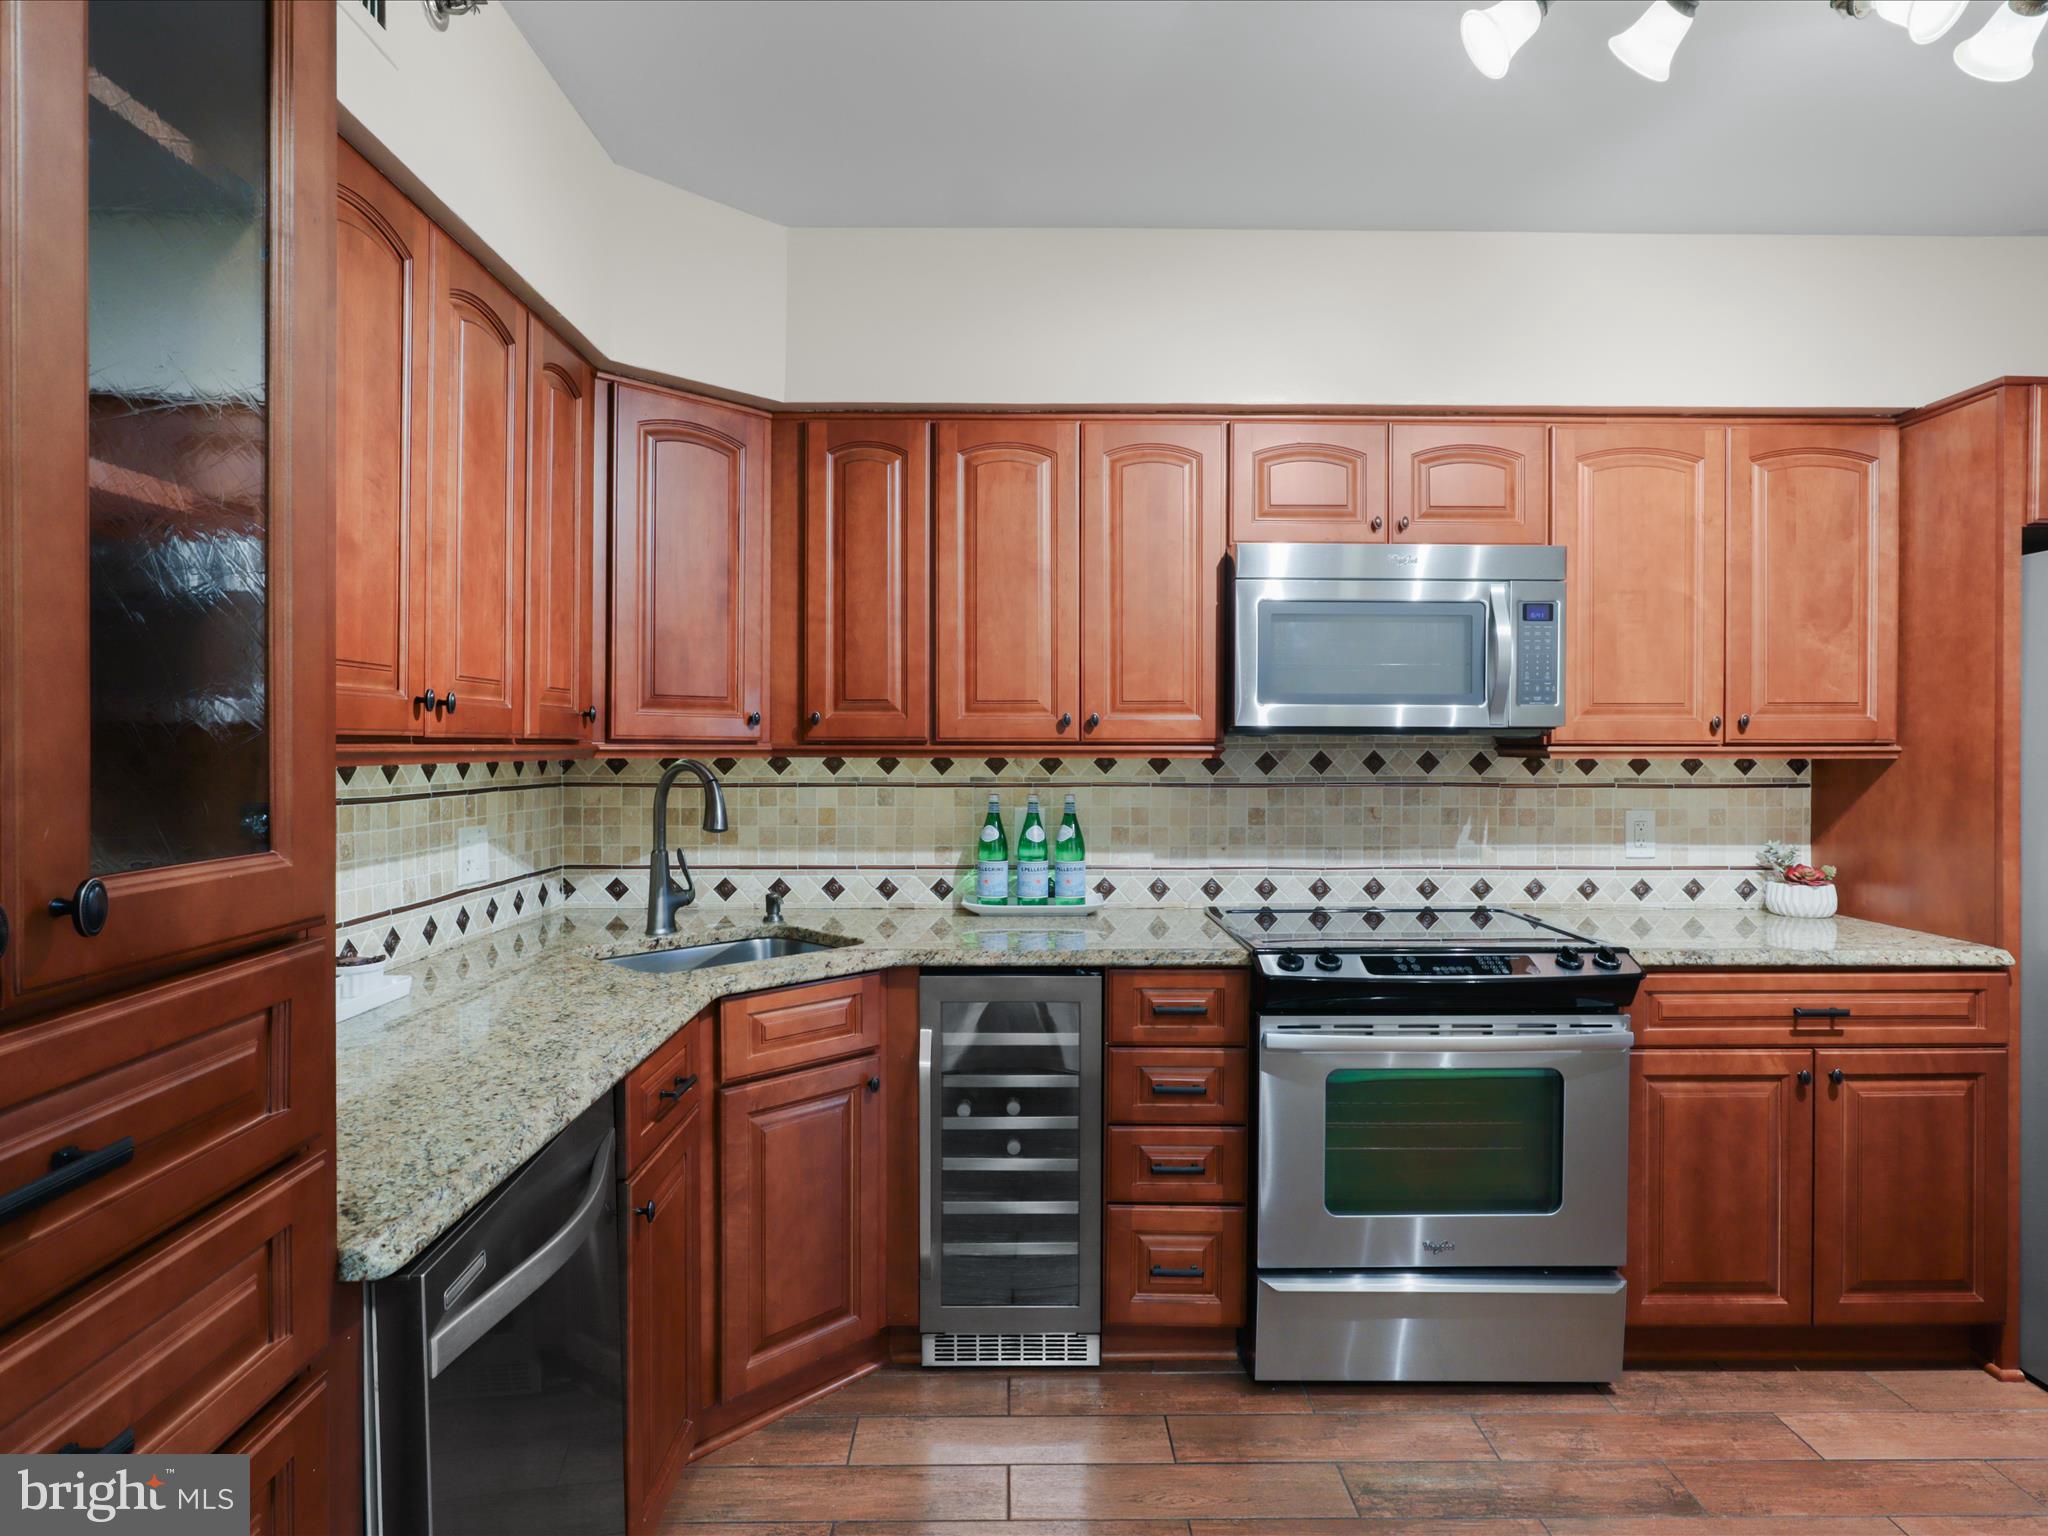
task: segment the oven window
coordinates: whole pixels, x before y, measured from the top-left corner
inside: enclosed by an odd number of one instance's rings
[[[1434,602],[1278,600],[1258,604],[1258,694],[1263,705],[1412,705],[1475,706],[1486,703],[1486,604],[1482,602]]]
[[[1353,1216],[1543,1214],[1561,1207],[1564,1093],[1563,1077],[1553,1069],[1484,1069],[1362,1070],[1333,1071],[1326,1078],[1324,1202],[1330,1214]]]

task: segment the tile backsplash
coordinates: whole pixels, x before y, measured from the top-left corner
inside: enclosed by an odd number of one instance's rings
[[[989,792],[1000,794],[1011,827],[1032,789],[1051,802],[1072,791],[1088,842],[1091,885],[1116,905],[1509,903],[1557,908],[1592,902],[1666,907],[1755,905],[1754,849],[1767,838],[1804,846],[1809,836],[1809,766],[1799,759],[1633,759],[1500,756],[1490,738],[1235,737],[1218,756],[1200,759],[829,756],[712,759],[728,796],[729,832],[702,833],[700,789],[686,776],[671,793],[669,835],[696,872],[700,902],[755,913],[771,888],[795,905],[951,905]],[[560,905],[613,911],[621,925],[637,926],[644,908],[650,796],[663,766],[654,760],[526,760],[487,763],[361,767],[338,772],[338,943],[410,956]],[[486,879],[458,878],[458,829],[482,825],[489,851]],[[1656,857],[1623,858],[1623,820],[1634,809],[1655,815]]]

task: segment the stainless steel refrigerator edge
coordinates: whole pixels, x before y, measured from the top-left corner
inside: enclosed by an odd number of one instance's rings
[[[2048,547],[2029,549],[2022,562],[2022,734],[2021,738],[2022,934],[2019,975],[2022,1009],[2020,1050],[2021,1098],[2020,1151],[2021,1192],[2020,1365],[2029,1376],[2048,1384],[2048,1042],[2048,855],[2043,829],[2048,829]]]

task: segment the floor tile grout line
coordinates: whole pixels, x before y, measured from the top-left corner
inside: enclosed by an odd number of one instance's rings
[[[2042,1499],[2030,1490],[2021,1485],[2005,1471],[2001,1461],[1984,1459],[1981,1464],[1987,1466],[2002,1479],[2011,1484],[2024,1495],[2035,1502],[2037,1509],[2045,1507]],[[2033,1460],[2038,1458],[2015,1457],[2005,1460]]]
[[[1791,1424],[1787,1423],[1782,1413],[1777,1413],[1770,1416],[1797,1440],[1811,1451],[1816,1458],[1824,1462],[1834,1460],[1795,1429]]]

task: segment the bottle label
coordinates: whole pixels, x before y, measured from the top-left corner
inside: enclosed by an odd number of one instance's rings
[[[1042,858],[1035,861],[1020,860],[1017,866],[1017,895],[1020,902],[1045,901],[1049,893],[1050,867]]]
[[[1008,863],[1003,860],[988,859],[978,861],[976,879],[976,900],[983,903],[998,904],[1008,902]]]
[[[1061,862],[1055,867],[1053,895],[1056,902],[1078,904],[1086,901],[1086,865],[1079,861]]]
[[[1046,840],[1042,826],[1030,826],[1025,829],[1022,835],[1023,840],[1035,844],[1041,844]]]
[[[1000,836],[999,828],[991,824],[985,824],[980,831],[980,841],[985,842],[993,842],[998,840]]]

